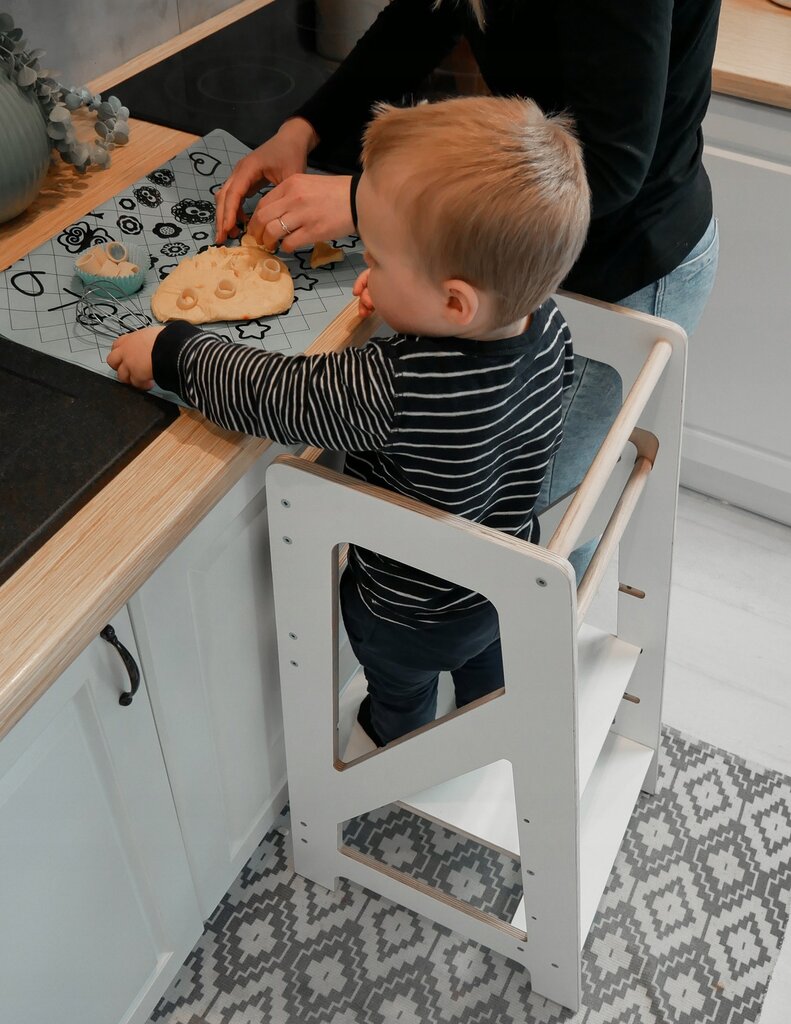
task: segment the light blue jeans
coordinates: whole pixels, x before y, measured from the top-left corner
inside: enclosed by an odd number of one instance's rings
[[[536,507],[539,514],[578,486],[622,404],[621,381],[616,371],[608,365],[576,356],[573,386],[564,395],[563,423],[564,437],[562,444],[549,466]],[[678,267],[661,279],[620,300],[619,305],[674,321],[690,335],[697,326],[713,286],[718,262],[719,240],[717,221],[713,217],[704,235]],[[595,540],[572,553],[571,560],[580,579],[597,545]]]

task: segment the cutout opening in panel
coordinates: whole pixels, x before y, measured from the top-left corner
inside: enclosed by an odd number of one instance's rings
[[[334,653],[338,668],[337,743],[337,767],[342,769],[376,752],[377,747],[357,721],[357,713],[368,691],[368,680],[357,656],[383,658],[383,666],[396,661],[403,649],[407,663],[421,667],[430,657],[430,650],[418,657],[409,648],[416,633],[405,623],[388,619],[389,609],[382,601],[372,613],[371,593],[388,595],[405,607],[404,619],[412,615],[419,629],[421,613],[408,607],[416,590],[421,597],[434,588],[440,597],[427,599],[425,605],[430,609],[446,600],[454,601],[469,591],[421,572],[417,567],[395,562],[367,549],[360,550],[343,543],[336,547],[339,569],[337,646]],[[483,651],[499,641],[499,622],[493,603],[488,601],[488,606],[473,608],[444,631],[441,615],[437,619],[436,628],[429,626],[436,637],[438,681],[435,719],[419,728],[429,729],[449,716],[474,712],[479,705],[503,694],[502,662],[497,652],[492,651],[492,689],[487,692],[488,682],[485,655],[481,672],[459,672],[463,665],[479,658]],[[414,732],[410,732],[391,743],[406,742]],[[471,594],[471,601],[485,601],[479,594]],[[363,579],[364,593],[354,583]],[[469,647],[469,659],[464,660],[465,645]]]
[[[521,868],[519,855],[502,844],[513,847],[516,833],[516,818],[510,762],[501,761],[468,775],[346,821],[343,827],[343,851],[410,885],[432,891],[441,899],[460,903],[497,923],[511,925],[519,914],[518,927],[525,930]],[[480,800],[495,778],[487,801]],[[476,804],[475,792],[476,784],[480,787]],[[462,790],[468,789],[469,802]],[[481,774],[478,781],[469,777]]]

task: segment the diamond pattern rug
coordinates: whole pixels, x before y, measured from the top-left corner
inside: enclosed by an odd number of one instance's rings
[[[583,952],[583,1005],[576,1015],[532,993],[526,969],[349,882],[330,892],[294,874],[288,853],[287,818],[266,836],[208,922],[201,939],[149,1020],[158,1024],[520,1024],[732,1024],[756,1022],[787,924],[791,889],[791,778],[759,768],[723,751],[664,728],[658,795],[640,797]],[[348,824],[345,841],[503,918],[513,912],[521,895],[517,863],[392,805]]]

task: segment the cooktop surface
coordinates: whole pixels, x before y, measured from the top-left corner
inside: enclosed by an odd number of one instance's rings
[[[177,408],[169,402],[142,393],[84,369],[0,336],[0,585],[177,415]]]
[[[337,65],[321,55],[316,29],[314,0],[275,0],[263,8],[228,25],[153,66],[104,91],[117,95],[135,117],[201,136],[218,127],[225,130],[253,149],[276,131],[282,122],[306,101],[329,76]],[[346,142],[335,146],[332,151],[319,147],[310,160],[312,164],[326,170],[341,172],[354,170],[356,163],[355,143]]]

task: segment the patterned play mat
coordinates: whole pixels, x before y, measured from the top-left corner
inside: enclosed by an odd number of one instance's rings
[[[660,792],[638,803],[583,952],[583,1007],[576,1015],[532,994],[525,969],[348,882],[332,894],[294,874],[288,857],[287,820],[264,839],[206,925],[205,932],[150,1019],[159,1024],[567,1024],[746,1024],[757,1020],[787,925],[791,890],[791,780],[666,728],[663,733]],[[520,897],[518,873],[512,860],[392,806],[349,824],[345,841],[497,915],[506,916]]]
[[[150,299],[159,284],[183,257],[196,254],[214,241],[214,193],[227,178],[236,162],[250,150],[223,130],[216,130],[62,231],[0,274],[0,332],[13,340],[114,378],[115,374],[104,362],[112,341],[77,322],[75,311],[83,287],[74,270],[75,259],[92,246],[113,239],[134,245],[148,253],[149,266],[145,286],[123,306],[108,302],[105,313],[128,317],[127,308],[151,317]],[[363,266],[362,247],[354,235],[335,241],[347,256],[342,262],[312,271],[308,260],[310,249],[284,258],[294,278],[295,301],[286,313],[237,323],[212,325],[213,330],[232,341],[273,351],[302,352],[350,301],[353,282]],[[140,326],[136,317],[131,318],[130,326]],[[258,196],[247,202],[251,209]]]

